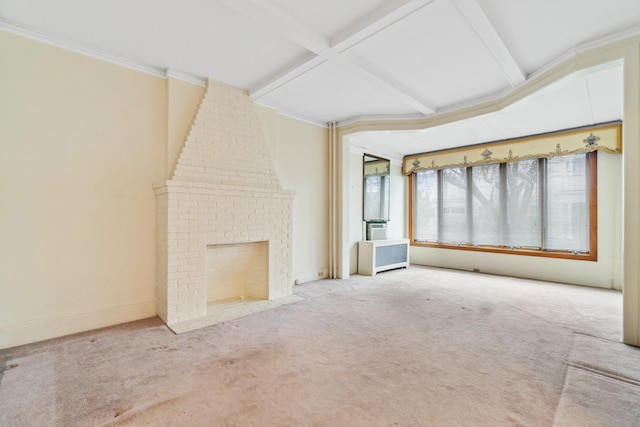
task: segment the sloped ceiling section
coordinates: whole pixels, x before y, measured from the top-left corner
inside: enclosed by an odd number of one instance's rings
[[[578,47],[640,33],[640,2],[636,0],[525,0],[519,1],[493,0],[181,0],[55,0],[1,0],[0,5],[0,29],[23,30],[27,35],[36,33],[55,42],[132,60],[152,67],[215,80],[247,89],[254,100],[285,113],[323,126],[329,121],[343,122],[362,117],[424,117],[503,95],[524,83],[529,77]],[[618,73],[594,71],[594,77],[583,75],[557,92],[554,102],[572,113],[560,124],[556,116],[548,115],[551,122],[565,128],[587,117],[614,117],[618,102],[604,93],[611,87],[619,87]],[[528,133],[540,127],[530,122],[531,111],[545,110],[540,100],[521,103],[522,113],[512,112],[507,121],[498,114],[455,126],[430,131],[446,134],[448,142],[466,134],[494,137]],[[431,142],[420,139],[419,151]],[[408,146],[398,151],[414,150]]]

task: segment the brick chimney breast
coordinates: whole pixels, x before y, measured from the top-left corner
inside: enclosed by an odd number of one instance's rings
[[[253,103],[246,91],[210,80],[204,97],[170,180],[154,186],[156,196],[157,218],[157,263],[156,288],[158,316],[169,326],[205,317],[212,299],[207,294],[216,260],[217,246],[259,243],[265,245],[264,255],[267,259],[267,272],[258,276],[265,276],[264,290],[251,292],[273,300],[292,295],[291,231],[292,225],[293,192],[282,189]],[[246,268],[247,260],[240,258],[237,262]],[[224,263],[233,262],[225,254]],[[244,300],[246,295],[240,294],[237,299]]]
[[[209,85],[177,163],[172,179],[177,181],[202,182],[281,189],[280,183],[274,168],[270,151],[264,139],[263,131],[252,101],[245,91],[216,82],[209,81]]]

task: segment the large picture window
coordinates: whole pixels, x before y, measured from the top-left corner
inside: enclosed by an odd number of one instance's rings
[[[597,188],[596,175],[597,161],[596,152],[567,155],[462,167],[455,167],[415,172],[411,174],[411,204],[412,244],[417,245],[558,257],[591,260],[597,259],[596,206]]]

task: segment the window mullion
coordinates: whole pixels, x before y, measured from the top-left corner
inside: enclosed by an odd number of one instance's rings
[[[443,175],[442,170],[437,170],[437,193],[438,201],[437,224],[438,229],[437,232],[437,241],[442,243],[443,237]]]
[[[381,219],[384,217],[385,192],[384,190],[385,186],[385,182],[386,176],[382,175],[381,177],[380,175],[380,193],[378,211],[382,214],[380,215]]]
[[[500,196],[499,202],[500,204],[500,217],[499,221],[501,232],[501,242],[504,246],[508,240],[508,233],[507,210],[507,167],[506,163],[501,163],[500,166],[499,180]]]
[[[587,198],[586,203],[586,208],[588,213],[587,216],[587,223],[590,230],[592,225],[591,222],[591,208],[590,210],[591,202],[591,179],[590,160],[590,156],[597,154],[590,153],[585,156],[585,163],[586,161],[585,168],[586,172],[585,175],[587,192],[586,194]]]
[[[475,240],[473,234],[473,193],[472,168],[468,166],[465,170],[466,174],[466,214],[467,236],[467,242],[460,242],[463,243],[469,243],[473,244]]]
[[[547,228],[547,170],[546,166],[547,164],[546,159],[540,157],[539,162],[539,178],[540,182],[539,186],[540,200],[540,219],[541,223],[540,232],[540,249],[545,251],[545,243]]]

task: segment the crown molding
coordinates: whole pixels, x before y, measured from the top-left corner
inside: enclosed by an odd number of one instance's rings
[[[636,26],[620,32],[607,36],[580,44],[568,50],[533,72],[527,77],[527,80],[532,80],[545,73],[577,56],[578,54],[590,51],[599,48],[612,45],[618,42],[622,42],[629,39],[640,38],[640,26]]]
[[[377,116],[357,116],[338,122],[336,126],[341,127],[352,125],[364,124],[377,121],[389,123],[390,122],[400,123],[404,121],[417,120],[432,120],[451,115],[462,114],[461,119],[468,118],[466,113],[476,108],[483,111],[478,113],[473,113],[472,116],[476,116],[502,109],[506,109],[517,100],[505,104],[506,100],[512,95],[520,93],[526,87],[535,83],[555,68],[571,61],[580,54],[598,49],[612,46],[616,44],[631,41],[640,41],[640,26],[627,29],[621,32],[580,44],[560,55],[539,69],[528,75],[526,81],[514,87],[511,87],[497,93],[451,105],[440,107],[435,114],[427,115]],[[618,65],[620,60],[615,60],[605,64],[598,65],[600,67],[606,67]],[[495,104],[497,108],[490,108],[487,112],[485,107],[490,104]],[[426,123],[422,123],[416,128],[425,128]],[[448,119],[446,122],[451,123]]]
[[[495,94],[453,105],[442,107],[433,114],[426,115],[422,114],[375,116],[357,116],[336,122],[336,128],[360,123],[380,121],[392,121],[399,122],[436,117],[490,102],[498,102],[504,99],[559,65],[566,62],[584,52],[626,40],[636,38],[640,40],[640,27],[633,27],[624,31],[575,46],[527,76],[527,80],[520,84]],[[79,43],[21,26],[7,21],[0,18],[0,31],[14,34],[87,56],[108,62],[156,77],[176,79],[205,88],[207,84],[207,78],[181,71],[153,66]],[[327,123],[283,110],[260,99],[254,99],[255,103],[275,110],[278,114],[324,128],[330,127]]]
[[[158,77],[166,78],[166,73],[164,69],[152,66],[117,55],[106,52],[80,43],[74,42],[42,32],[29,29],[0,19],[0,30],[58,47],[67,50],[87,56],[102,60],[131,69]]]
[[[299,115],[282,110],[276,110],[277,113],[283,116],[288,117],[293,119],[311,124],[317,126],[327,129],[329,128],[329,127],[328,123],[312,119]]]
[[[51,35],[43,32],[37,31],[0,19],[0,30],[9,33],[47,44],[86,56],[104,61],[150,75],[162,78],[172,78],[203,87],[205,87],[208,79],[185,72],[153,66],[79,43],[67,40],[63,38]]]
[[[363,122],[374,121],[386,121],[391,120],[395,121],[412,120],[416,120],[431,116],[432,115],[416,114],[407,114],[405,115],[381,115],[359,116],[352,117],[338,122],[336,123],[336,127],[346,126],[350,124]]]
[[[196,85],[202,87],[207,87],[207,79],[202,77],[198,76],[185,72],[180,71],[173,69],[167,69],[165,75],[167,78],[171,78],[179,80]]]
[[[261,100],[253,100],[254,103],[274,110],[277,114],[317,126],[327,129],[329,128],[329,124],[318,120],[311,119],[307,117],[300,115],[288,112]]]
[[[90,47],[80,43],[74,42],[42,32],[29,29],[25,27],[0,19],[0,30],[9,33],[47,44],[86,56],[101,60],[153,76],[167,79],[170,78],[179,80],[202,87],[206,87],[207,83],[207,78],[202,77],[182,71],[173,69],[168,69],[152,66],[98,49]],[[325,128],[328,128],[328,124],[323,122],[285,111],[263,102],[257,101],[253,101],[259,104],[275,110],[279,114],[304,122]]]

